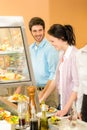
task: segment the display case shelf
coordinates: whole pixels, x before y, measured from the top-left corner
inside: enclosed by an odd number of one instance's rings
[[[35,82],[32,67],[30,56],[29,52],[27,39],[26,36],[24,24],[23,17],[19,16],[1,16],[0,19],[0,88],[4,87],[3,88],[3,89],[7,87],[7,88],[11,87],[9,88],[20,86],[24,86],[35,85]]]

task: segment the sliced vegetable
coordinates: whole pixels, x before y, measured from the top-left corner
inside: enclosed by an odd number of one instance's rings
[[[61,120],[58,116],[53,116],[50,118],[50,122],[55,125],[58,125]]]

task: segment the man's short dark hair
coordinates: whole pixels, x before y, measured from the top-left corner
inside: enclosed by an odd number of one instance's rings
[[[36,25],[40,25],[44,27],[42,28],[45,29],[45,23],[43,19],[39,17],[33,17],[29,22],[29,28],[31,32],[32,26]]]

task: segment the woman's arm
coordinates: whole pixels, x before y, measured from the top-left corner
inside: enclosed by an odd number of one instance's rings
[[[74,102],[77,98],[77,92],[74,91],[72,92],[70,97],[63,110],[58,110],[56,114],[56,115],[61,116],[63,116],[67,114],[71,107],[73,103],[73,100]]]

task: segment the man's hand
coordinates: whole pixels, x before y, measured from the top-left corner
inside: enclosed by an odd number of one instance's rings
[[[20,86],[15,90],[14,94],[19,94],[21,91],[21,86]]]

